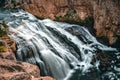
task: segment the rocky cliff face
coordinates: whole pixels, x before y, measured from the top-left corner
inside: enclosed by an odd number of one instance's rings
[[[78,24],[87,26],[91,31],[93,33],[94,31],[96,35],[100,41],[108,45],[111,45],[115,47],[120,47],[119,43],[120,43],[120,8],[120,1],[118,0],[83,0],[29,0],[23,1],[25,0],[19,0],[15,2],[16,1],[12,0],[12,2],[9,2],[11,0],[5,0],[3,1],[7,1],[7,3],[3,3],[6,4],[10,3],[9,4],[7,7],[11,5],[15,5],[11,7],[13,7],[15,8],[19,6],[19,7],[21,6],[24,10],[29,12],[38,17],[39,18],[50,18],[54,20],[60,21],[64,21],[72,23],[76,23]],[[96,32],[93,30],[93,29],[97,30],[96,31]],[[93,28],[92,26],[94,26],[94,28]]]
[[[82,0],[29,0],[29,3],[24,5],[24,7],[23,7],[26,11],[30,12],[39,17],[44,18],[48,18],[55,19],[57,17],[62,17],[66,15],[67,17],[67,15],[70,16],[70,15],[76,17],[80,17],[81,19],[85,19],[87,17],[92,15],[92,13],[91,13],[89,8],[90,4],[86,3],[88,1]],[[85,6],[87,5],[88,7]]]
[[[120,46],[118,46],[120,42],[120,15],[119,17],[120,13],[120,1],[118,0],[104,0],[106,1],[101,0],[101,1],[99,0],[98,2],[94,3],[93,4],[93,10],[94,10],[93,14],[94,12],[93,16],[95,21],[94,26],[94,27],[96,31],[96,36],[101,38],[102,39],[107,42],[107,40],[109,41],[108,45],[109,44],[120,48]],[[117,43],[118,45],[115,44]]]

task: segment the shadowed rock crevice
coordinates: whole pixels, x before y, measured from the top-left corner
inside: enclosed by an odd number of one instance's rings
[[[6,4],[5,0],[0,0],[0,7],[5,6],[5,2]]]

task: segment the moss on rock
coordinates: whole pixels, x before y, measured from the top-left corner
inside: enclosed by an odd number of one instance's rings
[[[3,35],[7,35],[8,27],[8,26],[4,20],[0,25],[0,37],[5,36]]]
[[[3,46],[0,46],[0,52],[6,52],[7,51],[7,47]]]

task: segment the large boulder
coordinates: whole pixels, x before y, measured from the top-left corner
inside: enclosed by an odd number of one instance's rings
[[[25,72],[36,77],[39,77],[40,75],[39,68],[36,66],[28,63],[22,62],[18,62],[11,60],[4,59],[0,59],[0,74],[12,73],[19,72]]]
[[[32,64],[31,64],[24,62],[17,62],[13,60],[1,59],[0,60],[0,80],[55,80],[52,78],[47,76],[45,77],[41,77],[40,75],[40,71],[38,67]]]

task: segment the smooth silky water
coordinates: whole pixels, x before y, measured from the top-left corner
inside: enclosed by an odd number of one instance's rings
[[[22,10],[13,10],[9,11],[0,11],[0,20],[4,19],[7,23],[9,27],[10,32],[8,33],[10,37],[14,39],[16,41],[17,49],[16,54],[15,54],[18,61],[23,61],[31,63],[37,65],[40,69],[40,71],[41,75],[46,76],[51,76],[58,80],[107,80],[105,79],[114,80],[120,80],[120,68],[120,64],[114,64],[110,65],[115,68],[111,71],[107,71],[102,73],[99,68],[100,62],[101,61],[97,59],[96,55],[97,51],[109,52],[113,52],[116,56],[116,60],[120,60],[119,52],[114,48],[108,47],[101,44],[92,36],[86,28],[78,25],[73,24],[69,24],[60,22],[56,22],[49,19],[39,20],[29,13]],[[92,73],[95,73],[95,75],[91,76]],[[116,61],[112,61],[113,64]],[[118,65],[119,65],[119,66],[115,66]]]

